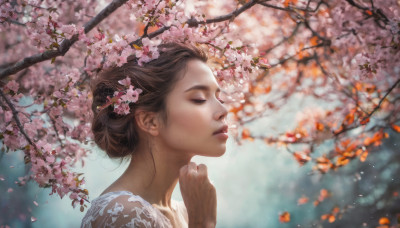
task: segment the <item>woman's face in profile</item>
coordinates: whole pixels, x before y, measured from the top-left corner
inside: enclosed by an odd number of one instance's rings
[[[198,155],[216,157],[223,155],[226,149],[226,137],[212,134],[226,124],[227,109],[221,102],[219,87],[217,82],[211,70],[206,64],[199,60],[189,60],[183,76],[184,77],[177,81],[173,89],[168,95],[166,99],[166,104],[168,115],[168,120],[165,127],[160,131],[160,136],[165,144],[177,152],[189,153],[193,155]]]

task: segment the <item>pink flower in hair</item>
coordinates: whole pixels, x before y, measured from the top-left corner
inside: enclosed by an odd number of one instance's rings
[[[124,79],[117,82],[122,85],[127,89],[120,91],[115,91],[113,97],[111,98],[107,96],[107,103],[102,106],[98,107],[99,110],[103,109],[113,104],[114,112],[120,115],[126,115],[130,113],[130,106],[129,108],[130,103],[136,103],[139,97],[139,94],[142,93],[142,90],[138,88],[134,89],[134,86],[131,85],[131,80],[128,76]]]

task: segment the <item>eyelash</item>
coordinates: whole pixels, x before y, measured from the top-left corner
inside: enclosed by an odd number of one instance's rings
[[[196,103],[201,104],[205,102],[207,100],[194,100],[196,99],[192,100]],[[219,100],[221,104],[224,104],[225,102],[223,100]]]
[[[193,99],[194,103],[201,104],[205,102],[207,100],[194,100]]]

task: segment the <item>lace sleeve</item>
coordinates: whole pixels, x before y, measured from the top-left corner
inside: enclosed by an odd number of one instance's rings
[[[168,219],[164,216],[150,204],[139,197],[134,195],[120,195],[107,202],[107,199],[103,202],[99,201],[89,209],[82,221],[81,228],[102,227],[124,227],[147,228],[159,227],[162,228],[172,228],[172,226]]]

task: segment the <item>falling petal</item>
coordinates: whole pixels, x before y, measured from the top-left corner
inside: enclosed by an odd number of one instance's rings
[[[279,221],[283,223],[286,223],[290,222],[290,213],[286,211],[284,212],[283,213],[279,215]]]
[[[14,189],[10,188],[6,191],[9,193],[13,192],[13,190]]]
[[[37,218],[36,218],[32,216],[31,217],[31,222],[33,222],[37,221]]]
[[[32,202],[37,206],[38,206],[38,203],[35,201]]]
[[[389,225],[390,224],[390,220],[386,217],[381,217],[379,220],[379,224],[382,225]]]

